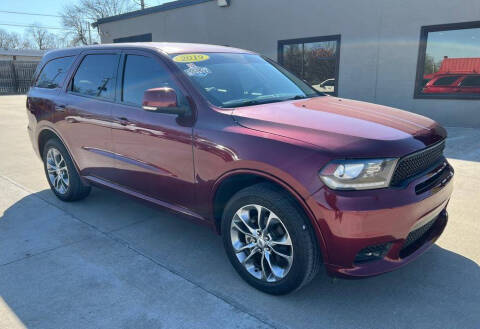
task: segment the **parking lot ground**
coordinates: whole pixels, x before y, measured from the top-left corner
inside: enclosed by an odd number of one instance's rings
[[[270,296],[257,291],[241,280],[230,265],[223,251],[221,239],[207,228],[194,224],[166,211],[154,208],[114,192],[95,188],[87,199],[73,203],[62,203],[50,192],[40,161],[35,155],[28,139],[24,96],[2,96],[0,100],[0,328],[156,328],[434,328],[480,328],[480,129],[448,128],[447,154],[456,171],[454,194],[448,208],[450,217],[447,229],[432,249],[416,261],[392,273],[361,280],[334,280],[321,273],[311,284],[300,291],[286,296]]]

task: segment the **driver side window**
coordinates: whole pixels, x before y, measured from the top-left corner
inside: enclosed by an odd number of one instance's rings
[[[165,69],[153,58],[139,55],[127,55],[125,59],[125,64],[124,68],[122,86],[121,101],[130,105],[141,106],[143,97],[145,90],[153,88],[168,87],[174,89],[180,96],[180,92],[173,82],[168,71]]]

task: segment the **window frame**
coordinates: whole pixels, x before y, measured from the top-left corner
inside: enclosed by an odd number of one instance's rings
[[[32,87],[34,88],[38,88],[44,90],[55,90],[60,89],[64,86],[64,82],[68,79],[69,75],[70,72],[73,67],[75,67],[76,61],[76,55],[65,55],[67,56],[62,56],[53,58],[47,61],[43,64],[38,72],[39,73],[34,73],[34,78],[32,82]],[[73,58],[67,69],[65,71],[63,79],[59,82],[55,88],[49,88],[36,86],[37,83],[39,78],[47,66],[47,65],[56,60],[67,58],[67,57],[71,57]]]
[[[68,84],[66,84],[65,92],[79,97],[83,97],[107,102],[115,103],[117,99],[118,95],[116,85],[117,87],[118,75],[118,67],[120,64],[121,50],[103,50],[101,51],[87,51],[81,54],[78,60],[75,64],[75,67],[73,71],[69,76]],[[113,55],[117,56],[114,71],[115,76],[113,84],[114,88],[114,94],[112,99],[104,97],[100,97],[87,95],[80,93],[72,91],[72,86],[73,80],[80,67],[85,59],[88,55]]]
[[[459,83],[463,80],[463,76],[461,75],[447,75],[442,77],[441,77],[435,81],[432,86],[439,87],[451,87],[453,83],[458,82],[458,84],[454,86],[457,87]],[[450,83],[446,84],[438,84],[438,82],[445,79],[449,79],[451,80]]]
[[[123,101],[122,97],[124,76],[126,65],[126,60],[129,55],[134,55],[139,56],[148,57],[152,59],[157,63],[169,74],[170,78],[183,96],[183,97],[188,98],[188,94],[185,88],[168,65],[166,61],[162,57],[162,56],[154,52],[146,51],[142,49],[122,49],[117,71],[116,84],[116,103],[123,106],[127,106],[133,108],[143,110],[142,106]],[[177,92],[177,101],[180,96]]]
[[[465,77],[460,81],[459,86],[461,88],[480,88],[480,82],[479,85],[467,86],[464,85],[465,80],[467,80],[469,78],[475,78],[480,79],[480,74],[477,74],[473,75]]]
[[[472,21],[468,22],[454,23],[445,24],[422,26],[420,32],[419,49],[417,61],[416,75],[414,87],[414,99],[452,99],[475,100],[480,99],[480,94],[461,94],[463,93],[455,94],[425,94],[421,91],[423,87],[422,83],[423,79],[427,45],[428,39],[428,33],[435,32],[480,28],[480,21]]]
[[[174,76],[167,66],[163,62],[158,60],[155,56],[139,51],[123,51],[120,59],[119,68],[117,76],[117,94],[118,96],[117,103],[125,105],[142,109],[142,105],[135,104],[123,100],[123,92],[124,86],[125,72],[127,61],[127,56],[139,56],[149,58],[155,61],[166,73],[175,85],[176,88],[180,89],[180,92],[184,93],[178,85],[177,81],[175,81]],[[176,90],[177,94],[177,98],[180,96]]]
[[[283,52],[284,46],[294,44],[301,44],[318,42],[335,41],[337,42],[336,51],[336,56],[332,57],[325,58],[325,60],[336,60],[335,67],[335,77],[334,92],[330,94],[338,97],[339,73],[340,61],[341,39],[341,34],[334,35],[322,36],[301,38],[278,40],[277,53],[277,61],[280,65],[286,69],[283,62]],[[299,78],[303,81],[302,77],[299,77],[292,72],[290,72]],[[303,64],[303,57],[302,59],[302,66]]]

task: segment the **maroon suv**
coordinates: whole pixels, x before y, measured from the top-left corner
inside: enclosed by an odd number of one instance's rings
[[[300,288],[313,278],[323,264],[331,275],[350,277],[365,277],[393,270],[411,261],[427,250],[441,234],[447,223],[446,207],[452,192],[453,171],[443,155],[446,133],[442,127],[428,118],[388,107],[333,97],[319,93],[271,60],[249,51],[219,46],[171,43],[139,43],[96,46],[47,52],[38,68],[27,101],[29,121],[28,129],[34,148],[43,160],[48,181],[53,191],[63,201],[73,201],[87,197],[92,185],[111,188],[185,215],[195,221],[209,226],[222,235],[227,255],[238,273],[253,286],[268,293],[281,294]]]

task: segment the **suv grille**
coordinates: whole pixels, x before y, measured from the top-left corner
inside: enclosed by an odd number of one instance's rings
[[[432,166],[436,163],[443,158],[443,151],[445,147],[445,140],[444,140],[432,146],[406,156],[400,159],[398,163],[391,181],[391,186],[397,186],[402,184],[405,180],[418,174],[422,172]]]
[[[428,232],[435,222],[437,218],[434,218],[429,222],[415,230],[409,233],[409,234],[406,239],[402,248],[403,249],[405,249],[423,237],[424,234]]]
[[[405,241],[400,252],[400,257],[405,257],[407,256],[416,249],[417,242],[419,243],[423,242],[423,238],[427,236],[430,230],[435,223],[438,218],[438,216],[422,226],[411,232],[410,232]]]

